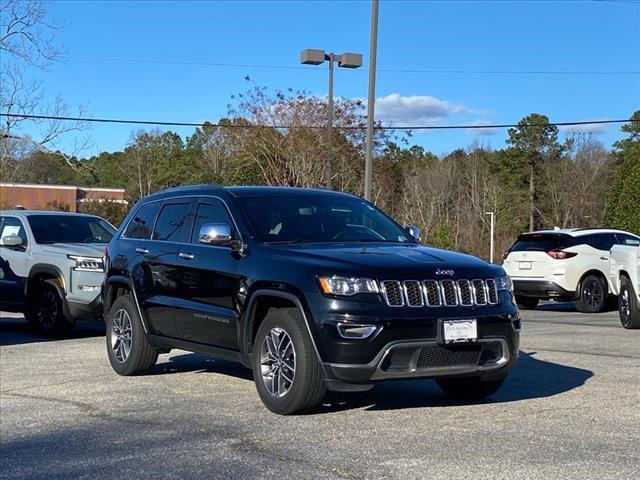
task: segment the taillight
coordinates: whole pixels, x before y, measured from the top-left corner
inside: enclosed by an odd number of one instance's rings
[[[567,252],[559,249],[555,249],[548,252],[546,254],[555,259],[566,259],[571,258],[576,256],[578,254],[575,252]]]
[[[506,260],[509,254],[510,254],[510,250],[504,250],[502,253],[502,259],[505,260]]]

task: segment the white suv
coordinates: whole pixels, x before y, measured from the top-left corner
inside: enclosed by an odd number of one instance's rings
[[[611,247],[617,244],[635,245],[640,241],[640,237],[625,231],[608,229],[556,229],[522,234],[517,240],[503,255],[503,266],[507,273],[513,280],[516,300],[520,309],[533,309],[541,299],[553,299],[559,301],[575,301],[576,307],[580,312],[593,313],[601,311],[605,305],[607,298],[613,291],[609,278],[609,260]]]

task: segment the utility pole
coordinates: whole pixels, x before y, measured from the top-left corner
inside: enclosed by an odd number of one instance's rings
[[[489,212],[485,212],[485,215],[489,215],[490,217],[490,263],[494,263],[494,242],[495,220],[495,215],[493,211]]]
[[[327,135],[326,150],[327,148],[326,181],[326,190],[332,190],[332,140],[333,118],[334,103],[333,92],[334,66],[334,53],[328,54],[329,68],[328,104],[328,114]]]
[[[374,118],[375,96],[376,61],[377,53],[377,42],[378,22],[379,0],[372,0],[371,7],[370,44],[369,69],[368,103],[367,116],[367,127],[366,150],[365,165],[364,198],[371,201],[372,175],[372,168],[374,141]]]

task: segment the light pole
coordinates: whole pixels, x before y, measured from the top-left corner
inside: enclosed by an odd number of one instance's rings
[[[333,121],[333,88],[334,62],[337,62],[339,67],[355,69],[362,66],[362,55],[355,53],[345,53],[341,54],[327,53],[323,50],[307,49],[301,52],[300,61],[302,64],[313,65],[319,65],[327,61],[329,62],[329,80],[328,103],[327,135],[326,144],[327,151],[326,168],[326,188],[331,191],[332,173],[332,150],[331,145]]]
[[[494,242],[495,220],[495,215],[493,211],[489,212],[485,212],[485,215],[489,215],[490,217],[490,263],[494,263]]]
[[[379,5],[378,0],[372,0],[371,9],[370,41],[369,78],[368,95],[367,118],[367,129],[365,163],[364,198],[371,201],[372,176],[372,168],[374,140],[374,117],[376,65],[377,50],[378,15]]]

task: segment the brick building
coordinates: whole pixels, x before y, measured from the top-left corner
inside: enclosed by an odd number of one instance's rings
[[[90,188],[74,186],[25,184],[0,183],[0,208],[19,208],[39,210],[58,210],[63,209],[73,212],[82,211],[82,203],[95,201],[102,202],[106,201],[123,204],[129,203],[124,199],[124,189],[106,188]]]

